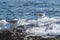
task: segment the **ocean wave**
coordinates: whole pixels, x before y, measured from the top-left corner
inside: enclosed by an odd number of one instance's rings
[[[60,35],[60,17],[53,17],[49,18],[48,16],[44,16],[43,18],[39,18],[35,21],[36,20],[30,20],[29,22],[36,25],[37,24],[39,26],[35,26],[26,30],[27,33],[32,33],[34,35],[38,36],[47,35],[48,37],[48,33],[50,35]]]
[[[46,27],[45,30],[43,30],[41,29],[43,33],[52,33],[53,34],[55,33],[56,34],[58,32],[58,34],[60,33],[59,31],[60,31],[60,17],[52,17],[51,18],[47,16],[45,16],[41,18],[41,17],[37,18],[36,20],[27,20],[27,19],[21,19],[21,18],[18,19],[17,23],[16,23],[16,26],[20,26],[20,25],[23,25],[27,27],[27,24],[29,26],[28,29],[27,29],[28,31],[27,32],[30,31],[30,30],[34,31],[36,26],[37,27],[37,30],[35,32],[39,33],[38,32],[41,33],[41,32],[39,32],[39,31],[37,32],[38,29],[39,29],[39,27]],[[0,30],[8,30],[13,28],[13,25],[11,23],[9,23],[6,20],[2,20],[0,21]],[[32,26],[28,24],[33,24],[33,28],[31,30],[30,27]],[[30,30],[29,29],[30,29]],[[34,30],[33,29],[34,29]]]

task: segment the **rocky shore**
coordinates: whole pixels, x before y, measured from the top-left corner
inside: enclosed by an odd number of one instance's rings
[[[24,26],[18,26],[18,28],[14,30],[16,30],[16,33],[14,35],[13,30],[8,30],[0,31],[0,40],[24,40],[26,39],[24,39],[26,35],[25,32]],[[29,36],[31,37],[27,37],[27,40],[60,40],[60,38],[56,37],[58,38],[43,38],[36,36]]]
[[[15,36],[18,38],[14,39],[15,38],[11,36],[12,33],[8,31],[2,31],[4,32],[0,32],[0,40],[24,40],[24,35],[19,36]],[[28,40],[56,40],[60,40],[60,38],[46,38],[34,37],[29,37]],[[31,39],[31,38],[32,38],[33,39]]]

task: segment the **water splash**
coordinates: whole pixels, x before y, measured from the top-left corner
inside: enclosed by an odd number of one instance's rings
[[[47,16],[43,16],[42,18],[37,18],[37,20],[31,20],[23,19],[19,18],[18,22],[16,24],[17,26],[24,25],[26,27],[28,26],[26,25],[30,26],[26,29],[27,34],[28,33],[30,32],[31,34],[31,32],[35,35],[48,35],[46,34],[53,35],[51,34],[56,35],[60,35],[60,17],[51,17],[51,18]],[[8,29],[6,30],[13,28],[13,27],[14,26],[9,23],[5,21],[7,20],[1,20],[0,23],[0,30],[4,30]],[[33,27],[30,27],[32,26],[28,24],[31,24],[33,24]]]

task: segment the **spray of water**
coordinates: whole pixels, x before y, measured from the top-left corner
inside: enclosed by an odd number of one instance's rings
[[[41,18],[40,16],[36,19],[38,20],[33,20],[21,19],[20,17],[16,25],[18,26],[22,25],[26,25],[24,26],[29,25],[29,27],[26,31],[28,33],[32,33],[36,35],[49,34],[51,34],[60,35],[60,17],[53,17],[49,18],[48,16],[45,16],[45,13]],[[3,30],[3,28],[6,29],[10,28],[10,24],[7,22],[5,21],[7,20],[1,20],[0,23],[0,30]],[[32,27],[28,24],[33,24],[34,25],[31,29],[30,27]],[[11,24],[11,26],[12,26],[12,25]]]

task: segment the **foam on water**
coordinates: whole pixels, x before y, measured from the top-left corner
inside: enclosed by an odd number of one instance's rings
[[[30,29],[27,29],[27,31],[26,32],[32,32],[33,33],[33,35],[42,35],[43,34],[43,35],[45,34],[46,35],[46,34],[52,35],[53,34],[53,35],[60,35],[60,17],[52,17],[52,18],[50,18],[46,16],[42,18],[39,18],[36,20],[36,22],[33,22],[32,19],[30,23],[32,22],[33,23],[36,25],[37,23],[38,27],[35,28],[34,26],[33,28]],[[42,27],[44,27],[42,28]],[[34,21],[35,21],[35,20]],[[40,28],[41,28],[41,29]]]
[[[31,28],[30,29],[31,25],[26,31],[27,33],[31,32],[36,35],[49,34],[51,35],[52,34],[56,35],[54,34],[59,35],[60,35],[60,17],[51,17],[51,18],[47,16],[43,16],[42,18],[37,18],[37,20],[33,20],[21,19],[20,17],[16,25],[18,26],[23,25],[25,26],[29,24],[34,24],[36,26],[34,26]],[[1,20],[0,23],[0,30],[4,30],[14,28],[12,27],[14,26],[9,23],[5,21],[7,20]]]
[[[8,23],[8,22],[5,21],[7,20],[1,20],[0,23],[0,31],[12,29],[13,27],[13,25]],[[12,27],[12,28],[11,29],[11,27]]]

